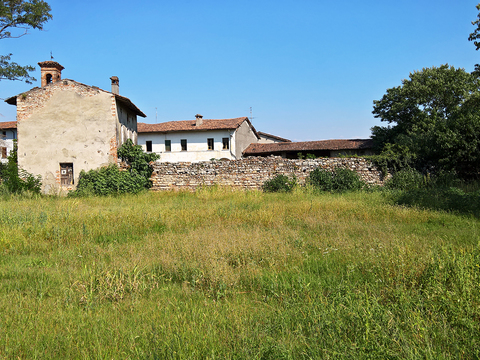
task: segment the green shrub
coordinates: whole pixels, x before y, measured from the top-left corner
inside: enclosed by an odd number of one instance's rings
[[[118,149],[118,157],[129,165],[128,171],[131,173],[135,172],[147,179],[151,177],[153,170],[150,164],[161,157],[155,153],[145,153],[140,145],[134,145],[131,139],[127,139],[125,143]],[[148,187],[152,187],[150,181]]]
[[[411,168],[407,168],[393,173],[392,177],[385,182],[385,188],[389,189],[406,190],[413,190],[423,188],[427,185],[427,180],[421,172]]]
[[[343,168],[336,168],[334,174],[334,182],[335,190],[340,191],[348,191],[361,190],[365,185],[365,184],[360,177],[356,172],[349,169]]]
[[[87,172],[82,170],[80,174],[77,189],[73,192],[69,193],[69,196],[84,196],[99,195],[103,196],[107,195],[129,193],[138,193],[148,187],[150,181],[136,172],[131,173],[124,170],[120,170],[118,166],[114,164],[109,165],[109,166],[98,169],[91,170]]]
[[[7,164],[0,164],[0,178],[1,192],[4,194],[10,194],[28,192],[39,194],[41,189],[41,176],[35,176],[22,169],[18,169],[17,154],[17,147],[15,142],[14,148],[9,155]]]
[[[385,176],[389,172],[396,172],[404,169],[408,169],[416,165],[416,156],[412,153],[408,147],[400,145],[387,143],[383,148],[380,154],[365,157],[374,163],[382,172]]]
[[[125,170],[121,170],[117,165],[113,164],[99,169],[91,170],[87,172],[83,171],[80,174],[77,189],[73,192],[69,193],[69,196],[74,196],[107,195],[129,193],[138,193],[143,190],[151,187],[150,177],[153,171],[150,163],[160,157],[154,153],[144,153],[140,145],[134,145],[130,139],[128,139],[118,150],[118,155],[129,167]]]
[[[332,171],[328,171],[320,168],[317,168],[311,172],[307,180],[307,182],[317,189],[323,191],[336,191],[338,192],[360,190],[366,185],[360,178],[357,173],[349,169],[343,168],[338,168]]]
[[[307,180],[307,182],[319,190],[326,191],[334,191],[334,181],[333,179],[334,173],[320,168],[317,168],[311,172]]]
[[[287,176],[280,174],[273,178],[264,182],[262,188],[264,192],[291,192],[296,185],[298,181],[294,175],[291,179]]]

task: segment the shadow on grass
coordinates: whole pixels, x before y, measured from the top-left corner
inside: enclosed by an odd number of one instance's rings
[[[480,219],[480,191],[470,192],[465,192],[458,188],[451,187],[451,188],[418,189],[402,191],[398,193],[394,196],[395,203],[399,205],[412,206],[416,206],[422,208],[436,210],[450,211],[461,214],[472,215]]]

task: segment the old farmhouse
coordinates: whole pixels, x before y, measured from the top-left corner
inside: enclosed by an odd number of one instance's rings
[[[202,115],[196,114],[196,120],[176,121],[154,124],[138,123],[138,144],[142,146],[146,152],[155,152],[160,154],[160,162],[192,162],[207,161],[213,159],[226,159],[231,160],[240,159],[244,150],[251,144],[259,141],[259,136],[247,117],[228,119],[203,119]]]
[[[137,108],[128,98],[119,95],[119,81],[117,77],[111,77],[112,91],[106,91],[94,86],[87,85],[68,79],[61,79],[61,72],[65,68],[55,61],[39,62],[41,69],[41,85],[21,94],[7,98],[6,103],[17,106],[18,165],[30,173],[42,176],[42,192],[47,193],[57,193],[75,188],[81,169],[86,171],[117,162],[117,149],[130,137],[136,144],[137,136],[137,116],[145,117],[144,113]]]

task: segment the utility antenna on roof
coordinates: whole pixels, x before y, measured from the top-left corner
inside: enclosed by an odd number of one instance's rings
[[[157,123],[158,122],[158,118],[157,107],[155,107],[156,111],[156,115],[155,122]]]
[[[250,109],[250,115],[249,119],[251,123],[254,118],[253,115],[253,111],[251,106]]]
[[[54,58],[51,50],[50,54],[51,56],[51,60],[55,59]]]

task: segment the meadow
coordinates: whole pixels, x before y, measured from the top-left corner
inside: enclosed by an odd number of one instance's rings
[[[395,205],[383,192],[355,192],[343,194],[320,194],[298,189],[290,193],[269,193],[214,188],[188,192],[154,192],[114,197],[71,198],[12,196],[0,199],[0,358],[25,359],[321,359],[367,358],[390,359],[478,359],[480,355],[480,222],[478,216]]]

